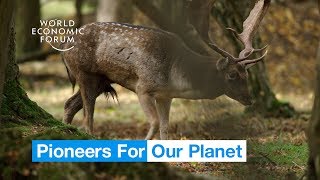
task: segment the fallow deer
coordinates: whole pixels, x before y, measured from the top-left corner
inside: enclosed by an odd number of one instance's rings
[[[265,13],[270,1],[259,0],[242,26],[244,31],[240,34],[235,33],[236,37],[244,44],[245,48],[237,58],[214,44],[209,45],[224,58],[200,55],[188,48],[178,36],[172,33],[157,29],[127,24],[107,22],[97,22],[82,26],[84,34],[74,36],[75,43],[64,43],[63,48],[75,47],[71,50],[61,53],[73,86],[78,82],[80,90],[66,101],[64,119],[65,123],[71,123],[74,116],[83,106],[84,110],[84,125],[88,133],[93,133],[93,119],[95,100],[100,94],[105,93],[116,96],[116,92],[110,84],[116,83],[136,93],[142,108],[151,125],[146,138],[151,140],[160,127],[160,139],[168,139],[168,129],[170,105],[173,98],[196,99],[213,99],[224,94],[231,98],[236,100],[245,105],[251,105],[251,98],[248,90],[247,73],[247,68],[261,60],[265,57],[267,50],[262,57],[255,59],[248,59],[251,54],[265,49],[253,49],[252,44],[252,39]]]

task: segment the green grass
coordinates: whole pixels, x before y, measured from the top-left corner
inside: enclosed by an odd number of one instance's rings
[[[276,163],[276,165],[285,165],[292,166],[296,165],[303,166],[306,164],[308,156],[308,148],[307,143],[304,143],[300,145],[295,145],[291,143],[282,142],[281,140],[277,140],[277,141],[260,144],[256,143],[248,144],[248,152],[251,151],[256,155],[260,155],[265,157],[263,161],[267,160]],[[260,160],[257,160],[261,162],[261,157]]]
[[[74,16],[75,14],[75,5],[74,1],[50,1],[46,3],[43,3],[41,7],[41,12],[42,18],[40,19],[46,19],[57,18]],[[88,14],[94,12],[95,8],[95,7],[87,3],[84,3],[82,9],[82,13],[84,14]]]

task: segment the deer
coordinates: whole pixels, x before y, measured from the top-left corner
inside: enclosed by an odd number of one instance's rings
[[[82,26],[84,34],[74,36],[74,42],[62,44],[63,49],[75,46],[71,50],[62,52],[62,58],[67,70],[69,78],[74,88],[75,84],[79,84],[79,90],[65,102],[63,122],[71,124],[75,114],[83,108],[84,112],[83,126],[88,133],[93,134],[93,117],[96,98],[102,93],[117,98],[117,93],[111,84],[117,84],[137,94],[140,106],[149,122],[150,127],[145,139],[152,139],[156,133],[160,130],[160,140],[168,140],[169,115],[172,98],[178,98],[195,100],[200,99],[215,99],[223,94],[245,105],[252,105],[252,99],[249,92],[247,76],[247,69],[263,59],[267,53],[266,46],[260,49],[253,48],[252,41],[262,19],[270,2],[265,0],[259,0],[256,4],[243,24],[243,32],[239,34],[233,29],[229,28],[245,47],[236,58],[232,54],[212,43],[207,44],[218,53],[217,56],[205,56],[192,51],[176,34],[155,28],[112,22],[96,22]],[[263,55],[254,59],[248,59],[252,54],[265,51]]]

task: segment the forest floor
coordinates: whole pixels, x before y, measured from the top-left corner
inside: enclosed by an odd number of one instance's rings
[[[312,97],[308,98],[304,96],[286,96],[288,101],[294,105],[299,111],[294,117],[285,119],[281,118],[267,118],[257,115],[243,114],[244,107],[238,103],[226,97],[221,97],[213,101],[196,101],[174,100],[170,115],[170,124],[169,135],[170,139],[186,139],[195,140],[210,139],[214,140],[223,139],[246,139],[248,148],[248,163],[169,163],[170,165],[193,173],[200,174],[212,175],[216,177],[225,177],[233,179],[254,179],[258,178],[267,179],[276,179],[295,176],[300,177],[304,174],[306,167],[308,152],[306,141],[305,131],[308,119],[310,119],[310,109],[312,102]],[[94,136],[98,139],[143,139],[148,130],[149,126],[139,105],[138,100],[135,94],[118,86],[115,86],[119,96],[119,104],[111,99],[107,100],[103,95],[98,98],[95,110]],[[62,63],[54,61],[43,63],[36,62],[20,66],[22,75],[21,82],[26,89],[30,98],[60,121],[63,115],[63,104],[72,94],[72,89],[66,78]],[[81,110],[75,117],[72,124],[76,127],[80,127],[82,116]],[[42,77],[44,70],[49,77]],[[279,98],[285,96],[278,94]],[[44,68],[44,66],[52,68]]]

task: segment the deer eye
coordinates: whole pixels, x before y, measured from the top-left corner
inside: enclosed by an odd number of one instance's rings
[[[239,76],[237,72],[235,71],[233,71],[227,74],[227,79],[232,80],[234,80],[238,78]]]

